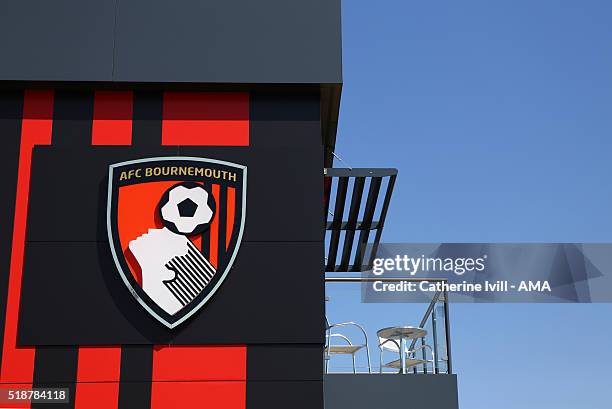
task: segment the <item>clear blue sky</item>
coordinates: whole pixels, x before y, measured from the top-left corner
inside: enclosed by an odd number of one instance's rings
[[[606,0],[418,1],[396,0],[365,1],[343,0],[343,48],[344,78],[337,151],[353,167],[397,167],[400,172],[383,240],[389,242],[612,242],[612,2]],[[609,408],[612,383],[611,325],[612,305],[516,305],[452,305],[453,354],[459,379],[459,396],[461,409],[576,408]],[[345,292],[329,304],[332,320],[360,319],[338,304],[358,302],[358,292]],[[376,318],[375,307],[365,321]]]

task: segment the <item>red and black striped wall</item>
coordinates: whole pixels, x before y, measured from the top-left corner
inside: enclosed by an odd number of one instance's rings
[[[0,334],[3,340],[0,356],[0,383],[5,386],[60,386],[69,387],[73,398],[66,408],[174,408],[197,407],[249,408],[322,407],[323,281],[322,171],[323,161],[318,91],[187,92],[183,91],[59,89],[47,90],[0,90],[1,179],[2,185],[0,244]],[[246,224],[243,243],[233,268],[219,291],[199,313],[177,329],[169,330],[151,318],[129,294],[117,275],[105,237],[106,181],[108,165],[124,160],[169,155],[197,156],[227,160],[248,165]]]

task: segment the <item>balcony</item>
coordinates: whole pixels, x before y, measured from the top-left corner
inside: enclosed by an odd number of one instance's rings
[[[435,292],[428,303],[364,303],[362,297],[366,286],[372,285],[374,281],[420,281],[413,278],[400,279],[368,278],[354,275],[344,276],[328,273],[325,279],[326,287],[326,315],[328,324],[326,330],[324,357],[324,380],[326,409],[349,408],[353,409],[394,406],[414,406],[422,408],[457,408],[457,379],[453,372],[448,297],[444,291]],[[406,352],[402,357],[401,350]]]
[[[412,303],[372,303],[364,296],[366,288],[376,281],[394,283],[421,280],[413,278],[372,278],[362,273],[370,269],[380,242],[397,175],[396,169],[334,169],[325,169],[326,249],[326,328],[324,357],[324,395],[326,409],[406,407],[458,409],[456,376],[453,372],[448,294],[444,291],[432,292],[426,300],[419,299]]]

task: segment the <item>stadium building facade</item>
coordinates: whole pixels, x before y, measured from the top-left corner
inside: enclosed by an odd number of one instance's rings
[[[342,396],[361,387],[364,378],[351,377],[324,382],[325,309],[324,256],[325,219],[323,169],[332,165],[342,83],[340,0],[285,1],[281,0],[190,0],[175,2],[156,0],[106,0],[12,1],[5,2],[0,18],[0,112],[2,204],[0,237],[1,385],[4,389],[67,388],[70,400],[50,407],[84,408],[324,408],[324,395],[335,396],[325,407],[343,408]],[[414,390],[448,388],[456,403],[456,380],[446,384],[414,384]],[[48,404],[29,401],[0,406],[44,407]]]

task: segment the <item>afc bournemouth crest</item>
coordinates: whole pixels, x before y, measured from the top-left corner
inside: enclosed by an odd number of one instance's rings
[[[134,297],[154,317],[169,328],[173,328],[186,320],[202,307],[218,289],[234,262],[242,237],[245,219],[247,168],[241,165],[217,160],[191,157],[160,157],[128,161],[111,165],[109,171],[107,215],[107,229],[111,251],[119,274]]]

